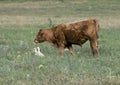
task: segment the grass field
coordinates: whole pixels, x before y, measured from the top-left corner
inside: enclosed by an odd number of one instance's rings
[[[120,0],[26,0],[28,1],[22,0],[0,0],[0,85],[120,85],[120,28]],[[53,25],[56,25],[62,23],[66,23],[71,22],[88,19],[89,18],[95,18],[99,21],[100,27],[100,31],[99,33],[101,40],[99,51],[100,54],[99,59],[91,56],[91,52],[89,42],[85,43],[82,48],[78,46],[74,46],[75,52],[76,53],[75,57],[71,56],[67,50],[62,57],[59,54],[59,49],[53,47],[48,43],[43,43],[36,45],[33,41],[35,37],[38,30],[43,29],[49,28]],[[36,56],[33,49],[38,46],[41,48],[43,53],[44,53],[45,57]]]

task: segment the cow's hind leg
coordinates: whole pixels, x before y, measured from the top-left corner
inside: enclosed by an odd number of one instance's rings
[[[90,39],[90,44],[93,55],[94,56],[98,56],[98,47],[96,39],[92,39],[91,41]]]

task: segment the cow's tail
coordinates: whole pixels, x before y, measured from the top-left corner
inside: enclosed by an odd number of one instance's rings
[[[96,25],[96,35],[98,46],[100,43],[100,38],[98,33],[99,31],[99,25],[97,20],[94,20],[94,21]]]

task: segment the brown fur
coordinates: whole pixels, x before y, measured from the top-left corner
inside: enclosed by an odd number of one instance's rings
[[[70,51],[72,55],[73,53],[73,49],[72,44],[76,44],[81,46],[88,40],[90,41],[91,51],[92,49],[92,54],[98,56],[98,44],[97,40],[99,37],[98,35],[99,25],[97,21],[98,20],[93,19],[89,19],[89,20],[78,22],[67,24],[61,24],[55,27],[48,29],[42,30],[41,29],[38,33],[34,41],[37,43],[37,42],[40,43],[45,41],[49,41],[48,42],[53,44],[53,46],[60,48],[61,54],[65,53],[64,52],[64,48],[68,48]]]

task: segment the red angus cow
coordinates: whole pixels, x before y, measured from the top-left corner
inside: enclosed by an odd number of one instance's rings
[[[92,54],[98,56],[98,42],[97,42],[99,38],[98,33],[99,29],[99,25],[96,19],[91,19],[83,21],[67,24],[61,24],[49,29],[43,29],[45,30],[40,29],[34,41],[36,43],[40,43],[46,41],[52,44],[53,44],[53,46],[60,48],[61,55],[62,54],[64,53],[64,49],[67,48],[68,48],[72,55],[73,53],[73,49],[72,44],[80,45],[81,46],[88,40],[90,41],[91,51],[92,49]]]

